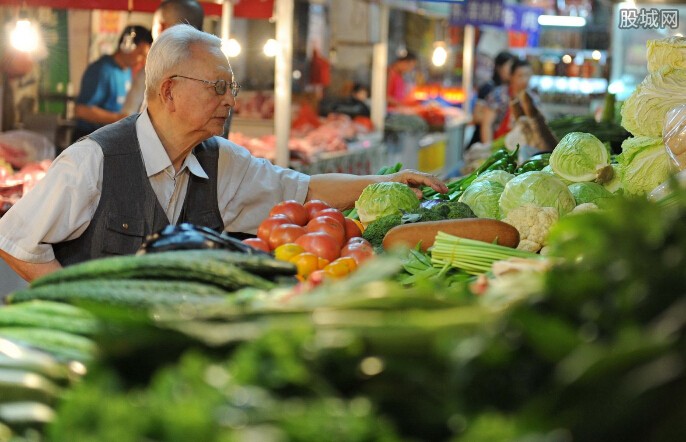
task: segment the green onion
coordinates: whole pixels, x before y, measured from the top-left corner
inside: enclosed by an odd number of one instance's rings
[[[432,263],[435,267],[443,267],[447,264],[473,275],[485,273],[491,270],[493,262],[514,257],[539,259],[539,255],[531,252],[519,250],[494,244],[458,237],[439,231],[431,251]]]

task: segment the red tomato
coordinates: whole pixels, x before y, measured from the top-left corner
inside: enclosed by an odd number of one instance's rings
[[[302,247],[308,252],[314,253],[316,255],[329,261],[332,261],[339,257],[340,252],[339,244],[335,238],[323,232],[313,232],[301,236],[294,242]]]
[[[295,224],[302,226],[306,224],[309,218],[308,212],[303,205],[293,200],[288,200],[279,203],[273,207],[269,214],[270,217],[277,215],[285,215]]]
[[[342,227],[345,227],[345,218],[341,211],[337,209],[333,208],[328,208],[315,213],[314,218],[321,216],[329,216],[333,218],[339,222]]]
[[[365,239],[361,237],[354,237],[347,241],[341,251],[342,253],[349,250],[356,249],[363,249],[373,251],[372,245]]]
[[[272,229],[276,226],[282,224],[293,223],[287,216],[283,215],[276,215],[271,217],[267,218],[259,225],[257,233],[258,238],[262,239],[265,243],[269,244],[269,237]]]
[[[345,241],[345,231],[335,219],[329,216],[319,216],[309,221],[305,228],[308,233],[315,232],[324,232],[335,238],[339,245],[339,248]]]
[[[297,238],[305,234],[306,232],[305,228],[296,224],[290,224],[281,224],[276,226],[271,230],[269,238],[269,245],[272,250],[283,244],[290,243],[294,243]]]
[[[358,266],[368,259],[375,255],[373,249],[364,247],[356,247],[358,248],[353,248],[345,250],[345,247],[341,252],[341,256],[346,257],[350,257],[354,259]]]
[[[256,249],[264,251],[269,253],[270,251],[269,245],[259,238],[248,238],[241,241],[244,243]]]
[[[325,202],[321,200],[311,200],[304,203],[304,207],[308,213],[309,219],[313,219],[316,212],[326,209],[330,208],[330,205]]]
[[[361,237],[362,233],[360,229],[357,225],[353,220],[349,218],[345,218],[345,230],[346,240],[350,240],[352,238],[357,237]]]

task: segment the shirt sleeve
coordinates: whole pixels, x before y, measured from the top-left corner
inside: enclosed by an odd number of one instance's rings
[[[99,203],[103,160],[102,151],[94,141],[88,139],[79,142],[66,149],[53,163],[43,179],[37,183],[35,187],[21,198],[0,220],[0,249],[20,260],[35,263],[44,263],[55,259],[52,244],[78,238],[87,228]]]
[[[77,105],[78,104],[93,106],[100,106],[105,100],[105,88],[102,86],[109,82],[108,78],[109,74],[107,70],[102,68],[103,64],[98,62],[96,62],[88,66],[82,78],[79,94],[76,100]]]
[[[247,150],[232,143],[227,140],[218,138],[220,145],[220,150],[218,168],[218,202],[226,230],[232,232],[239,232],[255,234],[261,221],[267,217],[269,212],[274,205],[284,200],[295,200],[301,203],[305,201],[309,187],[309,176],[290,169],[275,166],[267,160],[253,157]]]

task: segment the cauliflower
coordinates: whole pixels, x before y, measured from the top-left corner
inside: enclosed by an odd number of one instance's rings
[[[511,225],[517,229],[520,235],[520,241],[516,249],[529,251],[533,252],[537,252],[546,245],[548,233],[551,226],[557,221],[559,216],[557,209],[550,207],[541,207],[530,204],[525,204],[510,211],[503,221]]]
[[[577,205],[570,213],[576,214],[577,213],[581,213],[593,211],[597,210],[600,208],[594,203],[584,203]]]

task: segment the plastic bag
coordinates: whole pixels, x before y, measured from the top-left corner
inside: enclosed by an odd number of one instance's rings
[[[679,170],[686,170],[686,105],[679,105],[670,110],[666,115],[663,130],[663,141],[670,157]]]
[[[44,136],[34,132],[23,130],[12,130],[6,132],[0,133],[0,158],[2,158],[14,167],[19,169],[31,162],[38,162],[47,159],[51,160],[54,159],[56,150],[54,145],[49,139]]]

